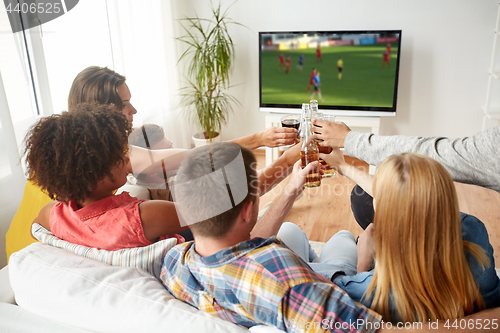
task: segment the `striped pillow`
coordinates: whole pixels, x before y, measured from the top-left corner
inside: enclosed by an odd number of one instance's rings
[[[41,242],[49,245],[63,249],[69,252],[112,265],[119,266],[126,266],[140,268],[159,278],[161,269],[165,255],[168,251],[177,244],[177,238],[172,238],[163,240],[148,246],[123,249],[115,251],[110,251],[73,244],[58,238],[49,231],[37,223],[33,223],[32,228],[32,235]]]

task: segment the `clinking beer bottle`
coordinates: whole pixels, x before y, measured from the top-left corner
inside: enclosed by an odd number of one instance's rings
[[[301,158],[302,165],[303,169],[307,164],[319,160],[319,153],[318,146],[314,139],[312,134],[311,127],[310,115],[307,113],[301,125]],[[319,165],[312,170],[311,170],[307,176],[306,182],[304,186],[307,188],[312,187],[316,187],[320,186],[321,182],[321,176],[319,170]]]
[[[304,124],[304,120],[307,118],[311,119],[311,116],[309,104],[305,103],[303,103],[302,106],[301,116],[299,122],[300,120],[300,124],[299,129],[297,135],[296,143],[300,143],[301,141],[301,137],[302,129]]]
[[[318,111],[318,104],[317,100],[311,100],[309,104],[311,112],[311,120],[315,119],[317,117]]]
[[[302,111],[300,120],[301,128],[303,124],[305,119],[308,118],[311,120],[311,116],[310,105],[306,103],[303,103],[302,106]],[[301,131],[302,129],[298,130]],[[300,137],[300,132],[299,135]]]
[[[319,159],[320,164],[324,167],[324,172],[322,176],[322,178],[329,178],[334,176],[336,171],[323,160]],[[319,115],[323,114],[319,113],[317,100],[311,100],[310,102],[310,106],[312,118],[313,119],[317,118],[322,119]],[[316,142],[318,146],[319,152],[325,154],[329,154],[334,150],[330,147],[326,146],[322,146],[321,143],[322,140]]]

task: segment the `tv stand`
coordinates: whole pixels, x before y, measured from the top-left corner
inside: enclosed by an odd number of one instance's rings
[[[352,129],[375,134],[379,134],[380,121],[380,117],[356,117],[336,116],[335,120],[343,122]],[[265,118],[265,128],[274,127],[281,127],[280,118],[283,117],[284,113],[268,113]],[[266,165],[269,165],[275,160],[279,157],[279,148],[266,148]],[[375,166],[370,166],[369,170],[370,174],[374,174]]]

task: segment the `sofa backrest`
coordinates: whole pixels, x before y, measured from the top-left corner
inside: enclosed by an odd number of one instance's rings
[[[130,267],[112,266],[67,252],[42,243],[34,243],[11,256],[9,266],[11,284],[15,294],[17,304],[25,309],[48,319],[94,332],[143,332],[154,331],[211,333],[216,332],[228,333],[249,332],[247,329],[202,312],[172,297],[155,277],[139,269]],[[281,332],[270,327],[266,327],[271,331]]]

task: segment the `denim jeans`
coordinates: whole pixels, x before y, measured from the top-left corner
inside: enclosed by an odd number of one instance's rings
[[[298,255],[316,272],[330,280],[337,273],[342,273],[346,275],[354,275],[357,271],[357,246],[353,235],[349,231],[343,230],[333,235],[325,245],[319,257],[312,249],[306,234],[296,225],[289,222],[284,222],[280,229],[277,236],[285,245]]]

